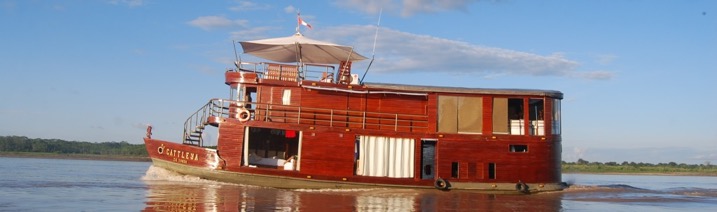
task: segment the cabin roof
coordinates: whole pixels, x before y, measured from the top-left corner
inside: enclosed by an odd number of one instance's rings
[[[414,85],[393,84],[385,83],[371,83],[365,82],[364,86],[370,89],[379,89],[399,91],[428,92],[443,93],[479,94],[504,95],[524,95],[543,96],[560,99],[563,99],[563,93],[559,91],[551,90],[527,89],[508,89],[486,88],[474,88],[458,87],[436,86]]]

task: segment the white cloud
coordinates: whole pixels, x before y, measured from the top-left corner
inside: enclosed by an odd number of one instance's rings
[[[604,65],[608,65],[612,63],[613,61],[617,59],[617,56],[615,55],[608,54],[604,54],[602,55],[597,55],[597,57],[596,59],[599,64]]]
[[[262,38],[266,38],[265,36],[266,32],[277,28],[275,27],[254,27],[249,29],[238,31],[232,32],[231,35],[232,40],[243,41],[258,39]]]
[[[244,27],[249,22],[246,20],[231,20],[227,18],[219,16],[201,16],[187,23],[191,25],[206,30],[210,30],[218,28]]]
[[[298,10],[295,7],[290,5],[291,6],[288,6],[284,8],[284,12],[288,14],[294,13]]]
[[[423,12],[432,13],[453,10],[460,10],[465,11],[468,6],[473,3],[478,2],[478,0],[337,0],[336,3],[340,6],[347,8],[360,10],[360,11],[373,14],[377,13],[381,10],[399,12],[403,16],[409,16]]]
[[[507,49],[481,46],[464,42],[423,35],[414,34],[381,27],[376,46],[376,59],[371,70],[378,72],[446,72],[468,74],[477,74],[485,76],[518,75],[572,77],[588,79],[612,79],[613,73],[606,71],[577,71],[581,63],[568,59],[560,53],[541,55]],[[372,49],[375,30],[375,26],[342,26],[315,30],[314,34],[323,35],[317,39],[329,40],[338,43],[355,46],[358,52],[370,57],[370,53]]]

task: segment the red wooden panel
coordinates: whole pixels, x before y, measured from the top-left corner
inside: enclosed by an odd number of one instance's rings
[[[316,132],[314,137],[309,134],[304,136],[302,141],[301,164],[301,172],[307,174],[316,174],[334,176],[352,176],[353,172],[355,135],[351,134],[337,133],[324,133]]]
[[[230,120],[221,124],[220,124],[219,128],[218,151],[219,156],[226,161],[226,167],[230,170],[235,169],[241,166],[242,153],[243,147],[244,131],[244,127],[237,122]]]
[[[388,95],[384,95],[381,99],[380,112],[387,113],[415,114],[418,115],[425,115],[427,100],[425,96],[416,96]]]

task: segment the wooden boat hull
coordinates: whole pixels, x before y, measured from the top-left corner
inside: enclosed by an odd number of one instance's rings
[[[360,83],[357,75],[350,72],[351,61],[337,61],[339,68],[326,64],[284,64],[268,62],[256,63],[237,62],[237,69],[225,72],[225,83],[230,89],[230,99],[212,99],[186,119],[181,144],[151,139],[151,126],[148,130],[145,143],[155,165],[169,170],[213,180],[243,184],[294,189],[398,187],[450,190],[469,190],[502,193],[526,193],[561,190],[564,186],[561,180],[561,92],[548,90],[467,88],[373,83]],[[207,148],[203,134],[206,127],[217,127],[216,149]]]
[[[318,176],[295,174],[291,176],[281,175],[260,174],[247,172],[225,170],[224,160],[219,157],[217,150],[153,139],[145,138],[145,144],[154,166],[166,169],[178,173],[222,182],[288,189],[341,189],[364,188],[403,188],[426,189],[436,189],[436,185],[432,183],[417,183],[412,179],[407,179],[405,183],[394,183],[390,184],[378,183],[355,182],[344,180],[325,180]],[[562,190],[566,186],[562,183],[526,183],[530,188],[528,192],[516,190],[516,183],[491,183],[469,182],[450,182],[450,190],[466,190],[490,193],[531,193]]]

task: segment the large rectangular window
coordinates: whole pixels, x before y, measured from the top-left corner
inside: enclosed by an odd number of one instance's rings
[[[493,98],[493,133],[498,134],[509,134],[508,111],[508,98]]]
[[[457,133],[458,118],[457,109],[458,101],[457,97],[453,96],[439,96],[438,101],[438,132],[451,133]]]
[[[477,134],[482,133],[483,111],[483,104],[482,97],[447,96],[439,96],[438,105],[438,131],[448,133],[468,133]]]
[[[510,123],[510,135],[524,135],[525,133],[524,104],[523,99],[517,98],[509,98],[508,101],[508,107]]]
[[[522,98],[494,98],[493,103],[493,124],[494,134],[499,134],[524,135],[525,128],[524,111],[524,104]]]
[[[493,133],[498,134],[525,135],[525,105],[522,98],[493,98]]]
[[[482,133],[483,111],[483,102],[481,97],[459,97],[458,100],[458,133]]]

